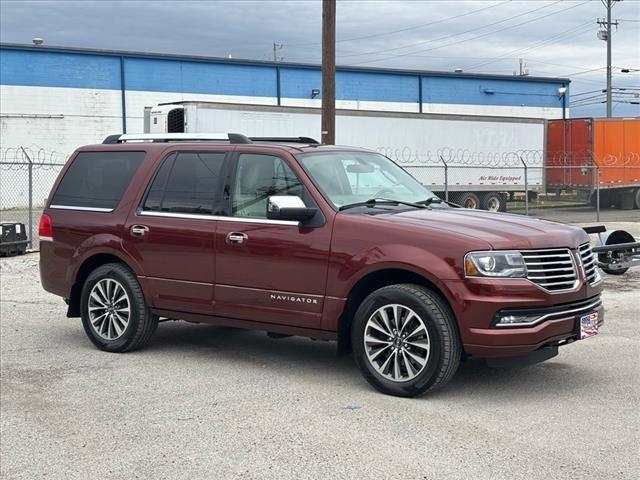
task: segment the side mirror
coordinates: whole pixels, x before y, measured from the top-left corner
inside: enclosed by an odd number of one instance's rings
[[[347,172],[350,173],[362,174],[369,173],[373,173],[375,170],[374,166],[369,164],[363,163],[360,163],[356,164],[351,164],[347,166]]]
[[[267,218],[274,220],[301,221],[300,222],[310,219],[316,215],[318,209],[314,208],[306,207],[301,198],[297,196],[286,196],[269,196],[267,203]]]

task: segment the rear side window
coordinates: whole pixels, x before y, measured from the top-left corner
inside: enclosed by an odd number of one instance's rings
[[[143,210],[195,214],[212,214],[215,201],[220,189],[221,174],[226,153],[192,152],[181,152],[169,156],[163,163],[153,180],[143,206]]]
[[[85,152],[79,153],[64,175],[57,190],[54,195],[51,202],[51,207],[73,207],[111,210],[116,207],[144,157],[145,152],[129,152],[116,151],[112,152]]]

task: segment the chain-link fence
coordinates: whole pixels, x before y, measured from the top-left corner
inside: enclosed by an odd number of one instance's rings
[[[596,164],[590,154],[546,158],[542,151],[528,150],[490,154],[451,149],[441,149],[434,152],[381,152],[395,160],[423,184],[442,198],[466,207],[502,211],[569,223],[589,223],[613,221],[640,221],[640,156],[634,153],[618,157],[610,156]],[[66,155],[33,146],[1,149],[0,154],[0,220],[25,223],[29,234],[30,248],[38,248],[37,228],[41,213],[52,186],[66,160]]]
[[[41,214],[52,186],[66,161],[66,155],[34,146],[29,147],[3,148],[0,152],[0,222],[17,222],[22,223],[26,226],[30,248],[37,248],[39,243],[38,232],[38,226]]]
[[[407,148],[398,150],[380,150],[401,165],[422,183],[443,198],[466,207],[502,211],[533,216],[562,222],[585,223],[612,221],[640,221],[640,152],[607,153],[596,160],[591,150],[547,153],[541,150],[495,151],[473,151],[466,149],[442,148],[421,153]]]

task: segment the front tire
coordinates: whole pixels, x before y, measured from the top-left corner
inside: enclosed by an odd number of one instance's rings
[[[158,317],[152,314],[145,301],[142,290],[134,274],[124,264],[114,263],[109,263],[96,268],[88,277],[83,286],[81,298],[81,314],[84,330],[91,341],[100,349],[112,352],[124,352],[133,350],[143,347],[150,341],[158,326]]]
[[[451,379],[458,367],[461,355],[461,346],[454,317],[446,303],[432,291],[419,285],[400,284],[384,287],[370,294],[362,303],[356,312],[352,326],[352,342],[356,361],[365,379],[374,387],[383,393],[403,397],[415,397],[443,386]]]

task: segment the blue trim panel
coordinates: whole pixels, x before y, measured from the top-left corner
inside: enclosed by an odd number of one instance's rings
[[[478,79],[474,81],[462,78],[422,77],[423,102],[438,104],[460,104],[506,106],[518,106],[562,108],[562,100],[558,94],[558,84],[535,81],[525,82],[518,80],[492,79]]]
[[[120,64],[119,57],[95,56],[71,53],[29,52],[1,49],[0,54],[0,83],[9,85],[61,87],[103,89],[120,89]]]
[[[416,76],[391,73],[338,71],[336,73],[336,99],[343,100],[381,101],[414,103],[418,103],[418,80]],[[281,69],[281,94],[283,98],[299,98],[312,99],[311,93],[312,89],[321,89],[321,73],[319,69],[305,69],[285,67]],[[315,98],[321,98],[320,94]]]
[[[275,68],[266,66],[231,65],[197,62],[133,58],[125,58],[126,82],[126,90],[190,93],[271,97],[276,97],[277,93]]]
[[[321,89],[321,73],[319,68],[276,64],[245,64],[168,58],[80,53],[42,50],[1,48],[0,53],[0,83],[12,85],[122,90],[123,79],[125,91],[149,91],[277,98],[293,98],[310,99],[312,88]],[[420,76],[410,73],[338,69],[336,76],[336,96],[337,100],[421,103],[451,104],[546,107],[562,108],[562,98],[557,95],[558,84],[556,80],[493,78],[475,78],[424,74]],[[123,72],[120,67],[122,58]]]

